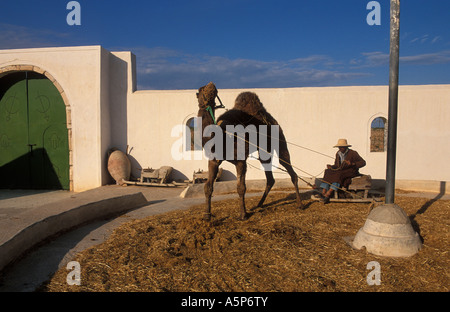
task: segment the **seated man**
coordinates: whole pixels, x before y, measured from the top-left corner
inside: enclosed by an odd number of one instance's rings
[[[348,148],[352,145],[348,144],[346,139],[339,139],[337,144],[333,147],[338,147],[339,149],[336,156],[334,165],[327,165],[321,185],[323,198],[321,202],[328,203],[334,191],[337,191],[342,186],[347,188],[350,184],[353,177],[360,176],[359,168],[366,166],[366,161],[355,151]]]

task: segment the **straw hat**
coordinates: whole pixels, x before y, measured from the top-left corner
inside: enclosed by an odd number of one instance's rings
[[[339,139],[337,144],[333,147],[348,147],[353,146],[348,144],[346,139]]]

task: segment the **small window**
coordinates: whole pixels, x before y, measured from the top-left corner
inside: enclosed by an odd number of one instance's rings
[[[202,150],[201,139],[201,133],[198,137],[199,141],[195,142],[195,133],[200,130],[198,127],[197,123],[199,118],[193,117],[186,122],[187,130],[185,140],[185,150],[188,151],[193,151]]]
[[[378,117],[373,120],[371,124],[370,147],[370,151],[373,152],[384,152],[386,151],[387,139],[387,122],[386,118],[380,117]]]

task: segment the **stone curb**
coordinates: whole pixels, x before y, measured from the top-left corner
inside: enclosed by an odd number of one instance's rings
[[[148,203],[144,195],[140,192],[136,193],[121,195],[105,199],[93,198],[89,200],[85,198],[80,201],[63,200],[33,209],[34,213],[26,212],[26,216],[17,215],[16,219],[24,218],[18,224],[10,225],[15,220],[3,220],[0,223],[0,228],[8,228],[0,237],[0,271],[20,257],[29,250],[46,240],[56,235],[81,225],[98,219],[107,218],[145,205]]]

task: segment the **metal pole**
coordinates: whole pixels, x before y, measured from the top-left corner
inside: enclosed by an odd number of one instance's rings
[[[399,40],[400,8],[400,0],[391,0],[390,49],[390,69],[389,86],[388,139],[386,183],[386,204],[378,206],[371,210],[364,225],[358,232],[353,240],[350,244],[353,248],[358,249],[365,247],[368,252],[381,256],[406,257],[416,254],[422,248],[422,243],[418,234],[413,229],[409,218],[402,208],[394,203],[396,148],[397,123],[398,85],[399,61]]]
[[[399,61],[399,39],[400,17],[400,0],[391,0],[390,5],[390,47],[389,80],[389,100],[388,123],[387,157],[386,178],[385,201],[386,204],[394,204],[395,182],[396,156],[397,134],[397,122],[398,100]]]

